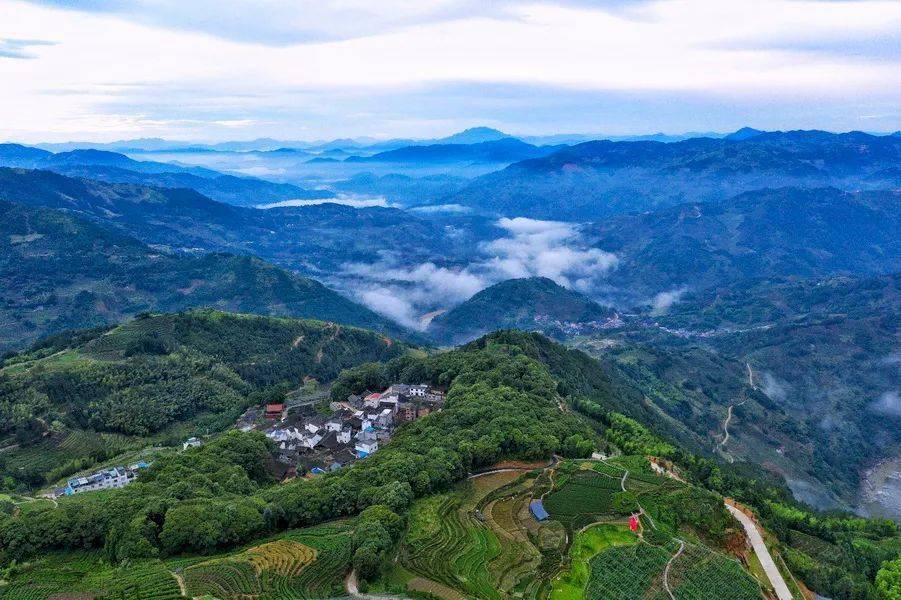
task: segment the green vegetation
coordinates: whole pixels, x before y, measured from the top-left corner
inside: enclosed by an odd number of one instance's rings
[[[284,394],[308,377],[328,382],[343,369],[369,360],[387,359],[405,353],[406,347],[372,332],[329,323],[222,313],[208,309],[180,314],[143,316],[115,328],[56,335],[5,361],[0,372],[0,435],[10,435],[20,448],[0,454],[0,465],[7,489],[49,483],[130,450],[197,431],[218,431],[228,426],[247,407]]]
[[[0,564],[15,569],[55,553],[86,549],[115,565],[161,562],[181,574],[193,593],[314,596],[332,593],[352,567],[366,588],[431,594],[447,598],[546,597],[558,575],[595,598],[659,594],[665,581],[684,598],[724,586],[742,600],[755,583],[720,550],[736,547],[736,524],[722,506],[726,494],[758,509],[762,523],[786,541],[790,530],[818,537],[851,553],[837,572],[854,584],[854,593],[832,592],[833,599],[876,598],[876,572],[898,553],[897,528],[889,522],[810,513],[755,472],[714,463],[654,434],[641,422],[646,407],[629,407],[609,378],[585,355],[560,347],[535,334],[500,332],[451,352],[429,355],[386,344],[379,337],[320,324],[205,313],[191,315],[148,318],[160,335],[147,337],[139,319],[134,337],[127,326],[75,343],[48,346],[46,356],[29,356],[15,377],[31,376],[41,362],[74,349],[96,360],[127,360],[127,350],[148,339],[168,349],[173,342],[214,357],[250,389],[273,391],[284,378],[299,378],[311,365],[338,370],[341,360],[365,362],[365,351],[350,342],[371,340],[391,360],[344,370],[335,386],[345,393],[362,391],[374,381],[426,383],[448,389],[444,410],[403,426],[378,453],[336,472],[274,486],[264,467],[274,448],[263,436],[232,431],[189,451],[161,455],[130,487],[61,499],[58,508],[0,511]],[[600,549],[590,537],[570,552],[579,530],[598,521],[621,525],[636,508],[641,512],[641,543]],[[543,462],[560,452],[576,455],[545,468],[467,478],[468,474],[509,459]],[[344,531],[321,536],[335,544],[334,553],[315,536],[278,533],[348,518]],[[291,358],[294,341],[304,335],[335,350],[336,360],[308,348]],[[647,455],[667,457],[684,482],[653,473]],[[593,445],[632,452],[601,463],[583,459]],[[527,502],[544,494],[552,519],[538,524],[530,515]],[[817,583],[824,572],[809,565],[802,575]],[[680,539],[692,550],[675,559]],[[260,352],[271,345],[283,349],[277,356]],[[241,325],[248,322],[259,328],[251,336]],[[672,560],[670,577],[661,577],[666,563]],[[11,586],[28,583],[11,573]]]
[[[602,322],[613,314],[611,310],[603,307],[581,294],[567,289],[546,278],[535,277],[531,278],[507,280],[484,289],[466,301],[431,321],[428,332],[431,336],[445,343],[461,343],[495,330],[511,328],[529,331],[538,330],[558,338],[581,325],[590,326]]]
[[[636,543],[637,538],[626,526],[611,524],[601,524],[591,526],[578,532],[570,548],[569,557],[571,567],[553,582],[553,589],[550,596],[550,600],[577,600],[584,597],[585,590],[590,578],[589,561],[596,555],[609,548]]]
[[[20,348],[44,336],[75,328],[84,328],[120,322],[139,313],[149,311],[172,312],[198,307],[209,307],[238,312],[320,319],[378,330],[399,338],[410,334],[388,320],[311,279],[303,278],[253,257],[214,253],[198,256],[170,253],[151,247],[110,227],[96,225],[62,212],[0,201],[0,352]],[[0,168],[0,189],[11,171]],[[37,173],[33,177],[59,177],[49,173]],[[124,202],[132,210],[140,202]],[[142,200],[160,192],[149,192]],[[235,248],[239,255],[247,250]],[[34,191],[35,197],[46,192]]]

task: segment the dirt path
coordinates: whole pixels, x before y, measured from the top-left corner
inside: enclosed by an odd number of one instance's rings
[[[384,596],[378,595],[362,594],[359,592],[357,575],[354,569],[345,577],[345,589],[351,598],[363,600],[397,600],[397,597],[393,596]]]
[[[746,361],[746,365],[748,373],[749,386],[753,389],[757,391],[757,387],[754,381],[754,375],[753,370],[749,362]]]
[[[186,587],[183,576],[179,573],[173,571],[171,573],[176,580],[182,596],[190,598],[187,592]]]
[[[725,447],[728,442],[730,437],[729,426],[733,416],[733,408],[736,406],[740,406],[745,403],[746,399],[741,402],[736,404],[730,404],[727,409],[727,415],[723,423],[724,436],[722,441],[718,444],[717,448],[725,457],[729,463],[734,463],[734,458],[726,451]],[[748,366],[750,370],[750,365],[748,365]]]
[[[685,543],[682,539],[675,538],[680,544],[678,551],[672,556],[666,565],[664,570],[663,579],[664,587],[672,600],[676,600],[674,595],[670,587],[668,578],[671,566],[676,559],[684,552],[685,547]]]
[[[725,504],[727,508],[743,526],[750,542],[779,600],[792,600],[792,595],[784,579],[778,569],[771,555],[755,522],[743,512],[730,504]]]

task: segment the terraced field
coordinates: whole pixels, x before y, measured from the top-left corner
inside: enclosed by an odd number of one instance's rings
[[[92,598],[125,598],[137,600],[177,600],[182,598],[177,582],[164,564],[158,560],[134,561],[125,566],[111,566],[100,559],[96,553],[66,553],[42,557],[13,577],[7,586],[0,586],[0,600],[44,600],[51,598],[78,600]]]
[[[188,595],[196,597],[207,594],[223,600],[252,598],[262,600],[316,598],[329,597],[340,593],[343,586],[343,577],[349,571],[351,555],[349,524],[331,524],[290,532],[271,541],[251,547],[241,552],[203,560],[193,559],[169,561],[169,567],[181,573]]]
[[[403,542],[401,556],[403,567],[418,577],[410,583],[411,589],[426,591],[443,598],[451,598],[459,594],[471,598],[533,597],[537,591],[535,574],[541,562],[541,554],[530,539],[530,532],[522,524],[523,519],[529,519],[527,504],[532,480],[518,482],[521,472],[502,472],[471,479],[453,492],[419,500],[412,510],[409,530]],[[429,581],[440,584],[427,591]]]
[[[584,593],[590,578],[591,573],[589,563],[592,558],[601,552],[609,548],[637,543],[637,536],[630,531],[626,525],[608,524],[593,525],[577,534],[570,548],[569,554],[570,568],[555,578],[550,596],[550,600],[580,600],[584,597]]]
[[[544,499],[544,505],[551,516],[576,530],[596,520],[601,516],[610,514],[613,495],[621,491],[619,478],[598,473],[591,469],[580,469],[562,477],[553,491]]]
[[[734,560],[700,545],[686,544],[684,551],[672,562],[667,579],[670,589],[677,600],[759,600],[762,596],[760,588],[756,581]]]
[[[601,598],[613,600],[639,600],[645,598],[656,598],[665,593],[662,578],[664,569],[671,556],[678,550],[678,544],[672,543],[659,547],[643,543],[631,546],[615,547],[600,553],[589,561],[590,575],[585,593],[588,598]]]

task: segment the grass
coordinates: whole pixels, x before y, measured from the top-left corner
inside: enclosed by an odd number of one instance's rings
[[[578,600],[584,597],[584,592],[590,578],[589,560],[596,555],[609,548],[636,543],[637,537],[626,526],[610,524],[599,524],[577,533],[569,552],[570,568],[555,579],[550,596],[550,600]]]

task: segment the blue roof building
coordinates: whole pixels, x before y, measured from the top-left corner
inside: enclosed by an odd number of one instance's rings
[[[541,500],[534,500],[530,502],[529,508],[534,518],[538,521],[543,521],[549,518],[549,514],[547,512],[544,508]]]

